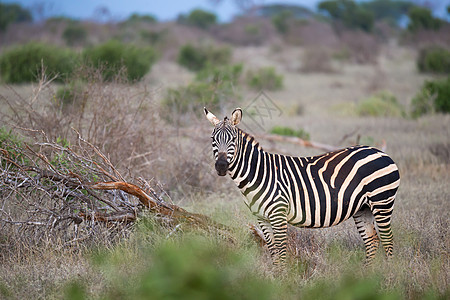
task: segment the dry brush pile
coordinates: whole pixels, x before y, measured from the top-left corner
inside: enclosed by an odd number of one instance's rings
[[[181,224],[207,230],[216,230],[227,236],[226,228],[204,216],[186,211],[172,202],[170,194],[166,190],[177,183],[177,177],[184,176],[175,165],[184,163],[182,159],[168,164],[167,159],[174,155],[179,148],[180,139],[176,129],[168,128],[159,120],[150,94],[143,85],[130,85],[119,76],[110,82],[103,82],[99,71],[83,69],[78,73],[80,78],[76,78],[81,87],[71,91],[70,101],[63,102],[55,91],[55,85],[43,75],[29,98],[10,88],[11,96],[1,96],[3,110],[0,118],[7,126],[0,129],[0,225],[2,229],[0,247],[5,258],[23,246],[30,247],[43,244],[53,245],[57,248],[102,243],[110,244],[128,235],[133,223],[143,215],[149,213],[166,226],[174,229]],[[170,184],[165,187],[155,178],[161,178]]]

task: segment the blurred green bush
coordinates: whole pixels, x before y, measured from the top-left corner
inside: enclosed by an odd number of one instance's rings
[[[206,106],[213,111],[219,110],[222,105],[227,104],[228,101],[240,99],[236,89],[240,83],[243,68],[242,64],[215,66],[210,65],[198,72],[194,81],[188,85],[175,88],[169,88],[162,102],[162,115],[168,122],[180,122],[179,116],[192,114],[200,117],[203,111],[199,108]],[[178,119],[173,119],[174,115]]]
[[[125,44],[116,40],[112,40],[97,46],[86,49],[83,53],[84,60],[102,71],[104,80],[108,81],[113,79],[115,75],[119,74],[123,68],[125,68],[127,77],[130,81],[140,80],[144,75],[148,73],[156,59],[156,54],[152,47],[139,47]]]
[[[287,136],[291,136],[300,138],[304,140],[310,140],[310,134],[304,130],[300,128],[300,129],[295,130],[289,127],[278,126],[274,126],[270,131],[270,133],[280,135]]]
[[[420,90],[412,100],[411,104],[412,108],[412,112],[411,113],[412,117],[418,117],[428,113],[435,112],[450,113],[450,75],[445,79],[441,79],[426,81],[425,82]]]
[[[29,162],[29,159],[23,155],[21,149],[24,147],[23,142],[19,136],[15,134],[12,130],[5,127],[0,127],[0,149],[4,150],[3,154],[7,157],[14,161],[21,161],[25,163]],[[8,160],[0,159],[0,166],[4,167],[9,164],[9,168],[14,168],[18,166],[14,164],[10,164]]]
[[[225,242],[207,238],[193,234],[188,234],[181,239],[170,239],[150,248],[148,244],[139,250],[138,257],[127,254],[127,250],[120,251],[120,255],[125,255],[129,259],[126,263],[129,270],[124,272],[121,260],[116,254],[105,251],[97,253],[94,258],[97,267],[101,269],[109,283],[107,289],[102,291],[101,299],[224,299],[273,299],[275,289],[272,283],[259,276],[251,267],[254,257],[239,254]],[[67,298],[77,295],[87,296],[87,290],[82,282],[70,282],[66,291]]]
[[[47,76],[51,76],[58,75],[57,81],[64,81],[72,72],[79,59],[78,55],[72,50],[43,43],[32,42],[27,44],[13,47],[3,53],[0,57],[0,74],[4,83],[20,83],[37,81],[43,66]]]
[[[381,91],[363,100],[357,105],[356,109],[358,115],[363,116],[373,116],[396,117],[400,117],[405,116],[405,112],[403,108],[394,95],[389,92],[385,91]]]
[[[450,74],[450,51],[442,47],[434,46],[422,49],[419,53],[417,63],[418,69],[422,72],[441,73],[446,74]]]
[[[181,65],[192,71],[198,71],[210,65],[214,65],[215,66],[227,64],[231,61],[231,52],[230,48],[226,47],[215,47],[211,45],[207,45],[195,46],[191,44],[186,44],[180,48],[177,61]]]
[[[386,300],[390,300],[401,299],[399,294],[396,290],[388,291],[382,289],[382,284],[383,280],[381,276],[373,275],[365,277],[357,277],[353,275],[344,275],[338,282],[331,280],[321,280],[317,281],[313,284],[311,284],[304,289],[301,295],[303,299],[341,300],[359,299]]]
[[[162,102],[163,111],[162,115],[168,122],[175,122],[179,116],[191,113],[198,115],[202,112],[199,108],[206,106],[211,107],[211,110],[218,109],[220,101],[219,96],[211,85],[205,82],[193,82],[191,84],[177,88],[169,88],[166,93],[166,95]]]
[[[247,72],[246,77],[246,81],[248,86],[256,90],[277,90],[282,89],[283,85],[283,76],[276,73],[275,68],[271,67],[265,67],[255,70],[251,70]]]

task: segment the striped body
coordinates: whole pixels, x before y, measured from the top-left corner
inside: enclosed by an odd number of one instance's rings
[[[285,260],[286,250],[286,232],[288,223],[300,227],[320,228],[336,225],[353,217],[366,247],[366,258],[370,261],[377,250],[380,238],[388,256],[392,256],[392,234],[390,226],[391,217],[395,196],[400,182],[398,168],[389,156],[375,148],[364,146],[355,146],[313,157],[293,157],[265,152],[253,137],[234,126],[229,126],[229,120],[225,120],[217,124],[213,134],[213,150],[216,160],[216,168],[221,155],[228,160],[227,171],[245,197],[246,204],[258,220],[275,263]],[[378,228],[378,235],[375,227],[375,223]]]

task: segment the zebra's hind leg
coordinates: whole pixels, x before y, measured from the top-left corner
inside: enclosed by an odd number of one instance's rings
[[[386,199],[387,200],[372,202],[371,207],[372,213],[375,219],[381,241],[387,257],[389,258],[393,256],[393,236],[391,228],[391,219],[394,203],[395,195]]]
[[[357,229],[361,236],[365,245],[366,255],[366,263],[370,264],[376,254],[380,241],[375,228],[374,221],[374,217],[369,207],[368,206],[364,206],[353,216]]]

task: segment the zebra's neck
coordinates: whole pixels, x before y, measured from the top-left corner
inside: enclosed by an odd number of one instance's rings
[[[260,146],[253,136],[252,136],[238,128],[235,154],[229,168],[231,178],[233,179],[243,193],[245,188],[252,180],[256,178],[263,167],[261,163],[262,159],[261,158],[267,154]]]

